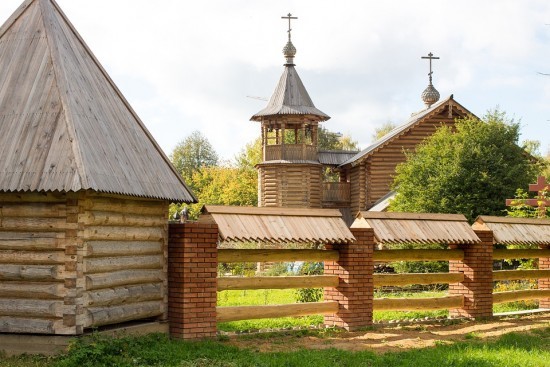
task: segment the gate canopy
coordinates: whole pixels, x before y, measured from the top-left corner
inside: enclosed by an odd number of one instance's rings
[[[495,243],[503,244],[528,245],[550,245],[550,219],[513,218],[506,217],[484,216],[479,216],[476,220],[473,226],[474,229],[487,230],[493,231]]]
[[[203,207],[202,214],[200,221],[208,221],[210,217],[218,226],[221,239],[227,242],[300,243],[317,244],[340,243],[349,243],[356,240],[345,223],[339,210],[329,209],[267,208],[247,207],[217,206],[207,205]]]
[[[394,213],[361,211],[357,216],[351,228],[373,228],[377,243],[382,244],[415,243],[434,244],[432,243],[449,244],[472,244],[480,242],[480,240],[468,223],[466,217],[460,214],[433,214],[411,213]]]

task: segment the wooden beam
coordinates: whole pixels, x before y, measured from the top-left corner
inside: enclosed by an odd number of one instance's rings
[[[450,309],[463,307],[464,302],[464,298],[461,294],[460,296],[452,296],[433,298],[378,298],[374,299],[374,310],[380,311],[381,310],[411,311],[422,310],[429,310]]]
[[[539,258],[550,258],[550,249],[494,249],[493,252],[493,260],[512,259],[516,259]]]
[[[85,327],[99,326],[119,323],[129,321],[149,318],[161,315],[163,312],[162,301],[150,301],[116,306],[112,307],[98,307],[88,308],[87,316],[85,323]]]
[[[457,250],[433,249],[407,249],[403,250],[374,250],[374,261],[384,262],[399,261],[437,261],[460,260],[464,259],[464,254],[463,250],[455,249]]]
[[[401,286],[415,284],[443,284],[458,283],[464,280],[464,273],[411,273],[407,274],[373,274],[374,287],[387,286]]]
[[[284,276],[260,277],[218,278],[218,291],[229,290],[267,289],[309,288],[330,287],[337,287],[339,283],[339,276],[319,275],[317,276]]]
[[[502,271],[493,271],[493,281],[502,280],[512,280],[529,279],[533,279],[550,278],[550,270],[506,270]]]
[[[336,261],[340,258],[338,251],[316,250],[253,250],[218,249],[218,261],[222,263],[233,262],[282,262],[305,261]]]
[[[272,318],[298,316],[317,314],[333,314],[338,312],[339,304],[335,301],[330,301],[326,302],[305,303],[295,304],[274,305],[258,306],[246,306],[224,307],[217,307],[217,322],[225,322],[243,320],[267,318]]]
[[[524,290],[503,292],[499,292],[493,293],[493,304],[518,301],[521,300],[528,300],[550,298],[550,290],[545,290],[534,289],[530,290]]]

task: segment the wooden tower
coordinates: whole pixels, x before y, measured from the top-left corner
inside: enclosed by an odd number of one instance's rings
[[[263,161],[257,166],[259,178],[258,201],[260,207],[287,207],[320,208],[322,200],[322,165],[319,161],[317,144],[318,138],[318,124],[331,118],[315,107],[295,69],[294,58],[297,51],[291,41],[291,32],[290,23],[291,19],[298,19],[289,15],[283,19],[289,19],[288,41],[283,50],[286,60],[284,71],[274,92],[267,106],[250,119],[261,123],[261,131],[263,151]]]

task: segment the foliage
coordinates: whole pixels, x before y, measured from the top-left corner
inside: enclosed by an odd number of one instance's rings
[[[195,172],[203,167],[210,167],[218,165],[218,156],[214,149],[206,137],[199,131],[194,131],[176,146],[170,156],[171,161],[176,169],[182,176],[186,183],[190,184],[191,188],[195,189],[190,181],[193,174]]]
[[[388,121],[381,126],[377,127],[371,137],[371,141],[374,142],[378,141],[386,135],[397,127],[397,125],[390,121]]]
[[[320,126],[318,130],[318,150],[346,150],[355,151],[359,150],[358,142],[353,140],[350,135],[343,135],[339,133],[332,132],[325,128]]]
[[[463,213],[471,222],[479,215],[503,215],[505,207],[505,199],[513,195],[517,187],[524,187],[535,179],[539,167],[531,162],[531,157],[517,145],[520,125],[507,117],[505,113],[497,110],[487,112],[482,121],[472,117],[457,121],[455,127],[456,131],[449,127],[442,127],[418,146],[416,152],[407,153],[407,161],[397,167],[393,188],[398,194],[389,207],[393,211],[447,213]]]
[[[300,288],[295,290],[297,302],[303,303],[312,302],[317,302],[321,300],[323,296],[323,288]],[[324,274],[324,267],[323,263],[319,262],[304,262],[300,269],[299,274],[304,275],[320,275]]]
[[[398,273],[435,273],[448,272],[449,266],[447,261],[399,261],[387,264]],[[391,249],[443,249],[447,246],[438,244],[413,244],[408,243],[404,244],[398,244],[390,245]]]
[[[550,194],[547,190],[542,191],[540,195],[534,197],[539,200],[539,207],[536,207],[526,204],[526,200],[529,199],[529,194],[522,189],[517,189],[516,194],[513,201],[511,206],[506,210],[507,216],[511,217],[522,218],[550,218],[550,207],[545,206],[543,200],[550,200]]]

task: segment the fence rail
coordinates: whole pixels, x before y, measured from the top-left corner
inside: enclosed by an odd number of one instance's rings
[[[497,281],[502,280],[514,280],[533,279],[550,278],[550,270],[506,270],[502,271],[493,271],[493,280]]]
[[[271,250],[245,249],[218,249],[218,261],[223,263],[238,262],[282,262],[305,261],[337,261],[339,258],[339,251],[317,250],[297,250],[291,250],[275,249]]]
[[[263,289],[278,289],[301,288],[337,287],[339,283],[339,276],[319,275],[312,275],[310,276],[282,276],[262,277],[228,278],[218,278],[218,291],[229,290],[240,290]]]
[[[499,292],[493,293],[493,304],[511,302],[523,300],[528,300],[550,298],[550,290],[544,290],[535,289],[531,290],[524,290],[503,292]]]
[[[464,280],[464,273],[409,273],[407,274],[374,274],[373,277],[374,287],[387,286],[401,286],[415,284],[443,284],[458,283]]]
[[[216,311],[217,315],[217,322],[224,322],[244,320],[254,319],[269,318],[300,316],[319,314],[333,314],[337,313],[339,306],[337,301],[329,301],[327,302],[304,303],[298,304],[272,305],[258,306],[245,306],[223,307],[217,307]]]
[[[550,257],[550,249],[494,249],[493,252],[493,260],[514,259],[542,258],[546,258]]]
[[[406,298],[380,298],[374,299],[373,306],[374,310],[383,310],[390,311],[388,310],[401,311],[426,310],[455,309],[454,308],[462,308],[464,304],[464,296],[460,295],[461,296],[452,296],[432,298],[420,298],[416,299]]]
[[[458,260],[464,259],[464,250],[425,249],[407,249],[405,250],[378,250],[374,251],[374,261],[384,262],[391,261],[435,261]]]

